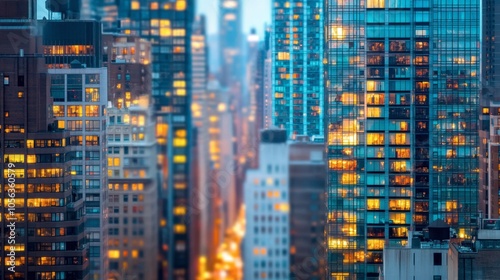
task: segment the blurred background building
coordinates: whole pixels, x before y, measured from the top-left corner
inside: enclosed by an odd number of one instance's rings
[[[323,143],[313,143],[308,136],[298,136],[296,141],[287,141],[287,133],[283,130],[262,130],[258,169],[248,169],[245,183],[246,227],[243,248],[244,274],[246,279],[274,278],[281,279],[301,278],[306,279],[326,279],[323,268],[325,264],[323,243],[325,207],[324,198],[324,187],[326,180],[326,169],[323,153]]]
[[[108,147],[107,170],[109,179],[108,186],[108,219],[109,223],[108,230],[109,237],[108,241],[109,273],[106,279],[157,279],[159,250],[158,245],[159,225],[158,221],[159,211],[159,191],[157,180],[156,162],[150,160],[156,153],[155,125],[149,101],[149,96],[144,96],[141,100],[137,99],[137,104],[126,108],[107,107],[107,123]],[[184,212],[187,208],[176,208],[175,212]]]
[[[322,110],[324,100],[323,73],[323,22],[324,18],[323,11],[323,1],[317,0],[309,0],[301,2],[292,2],[281,0],[275,2],[272,9],[272,20],[273,24],[271,56],[272,62],[272,125],[286,129],[290,136],[297,135],[323,135],[324,128]]]

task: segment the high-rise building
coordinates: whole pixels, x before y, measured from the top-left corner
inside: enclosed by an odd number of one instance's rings
[[[328,153],[328,215],[326,235],[327,251],[327,275],[329,279],[378,279],[384,244],[391,247],[406,245],[407,230],[411,226],[418,231],[426,227],[430,221],[442,219],[458,232],[460,238],[469,238],[477,216],[478,160],[478,144],[477,125],[480,82],[479,84],[480,38],[479,1],[419,1],[370,1],[326,2],[325,35],[325,121],[326,149]]]
[[[247,37],[247,63],[246,68],[247,94],[248,94],[246,107],[244,114],[248,127],[247,126],[248,143],[249,149],[246,149],[242,154],[246,161],[246,166],[252,168],[256,168],[258,164],[258,154],[257,150],[259,138],[259,133],[262,128],[259,122],[261,121],[261,115],[259,115],[259,106],[258,101],[261,100],[260,97],[262,90],[261,86],[262,78],[261,52],[261,43],[255,29],[252,29],[250,33]]]
[[[246,231],[243,248],[244,270],[245,279],[325,279],[324,266],[325,261],[323,244],[325,207],[324,200],[324,192],[326,181],[326,170],[323,150],[324,144],[310,141],[310,137],[304,136],[297,137],[297,141],[287,143],[287,135],[285,130],[262,130],[259,154],[259,163],[258,168],[248,170],[244,187],[244,200],[246,207]]]
[[[244,200],[246,207],[246,231],[243,243],[244,279],[277,279],[281,280],[290,279],[290,237],[289,188],[288,190],[289,171],[288,167],[289,161],[287,156],[289,148],[286,142],[287,138],[285,130],[267,130],[262,132],[259,150],[259,169],[248,170],[244,184]]]
[[[36,31],[39,27],[34,20],[36,13],[36,6],[33,1],[9,1],[1,0],[0,5],[0,38],[7,38],[0,45],[0,74],[2,83],[0,89],[0,163],[0,167],[2,192],[0,196],[3,202],[1,226],[2,239],[0,243],[3,249],[1,279],[89,279],[88,247],[84,231],[83,199],[76,191],[71,183],[72,175],[69,170],[73,160],[68,157],[72,150],[69,143],[70,133],[59,129],[54,123],[49,87],[50,83],[44,58],[38,53],[42,48],[40,34]]]
[[[242,86],[241,79],[243,76],[243,70],[242,41],[242,13],[242,0],[219,0],[220,5],[219,10],[219,45],[218,47],[220,54],[219,53],[220,65],[219,80],[222,87],[231,87],[236,84]]]
[[[318,142],[312,142],[310,137],[304,136],[299,136],[296,141],[289,143],[289,172],[288,186],[289,192],[290,214],[289,228],[290,226],[290,259],[291,279],[306,279],[317,280],[326,279],[324,271],[325,265],[324,242],[324,232],[326,209],[325,198],[326,174],[326,162],[324,158],[324,143]]]
[[[111,31],[118,31],[125,34],[135,35],[148,40],[152,42],[152,94],[157,128],[159,173],[161,189],[160,194],[162,198],[160,224],[160,245],[163,257],[160,266],[160,279],[188,279],[190,271],[189,266],[189,235],[187,223],[190,214],[189,209],[183,214],[174,214],[176,207],[187,207],[189,199],[190,178],[191,102],[191,36],[192,24],[194,19],[195,1],[191,0],[157,1],[141,0],[121,1],[117,7],[117,16],[102,14],[100,18],[107,21],[102,24],[108,26],[107,20],[116,21],[111,23]]]
[[[495,39],[496,35],[500,33],[500,28],[495,27],[495,19],[500,15],[500,2],[488,0],[483,0],[482,3],[482,60],[482,93],[480,97],[481,111],[479,118],[480,122],[479,135],[479,166],[480,170],[479,183],[479,210],[483,213],[484,218],[494,219],[499,218],[500,213],[499,186],[499,175],[500,152],[499,148],[500,144],[499,132],[500,98],[497,93],[500,89],[500,79],[499,74],[495,69],[500,66],[498,59],[497,60],[499,44]]]
[[[297,135],[323,135],[324,126],[323,121],[323,95],[324,90],[323,83],[323,1],[319,0],[293,1],[279,0],[274,2],[272,10],[272,23],[273,21],[271,54],[272,64],[272,125],[286,129],[290,136]]]
[[[156,162],[151,160],[156,154],[155,126],[151,108],[148,103],[150,96],[146,95],[133,105],[126,108],[107,107],[107,114],[108,156],[107,156],[109,184],[108,215],[109,224],[108,228],[109,240],[108,244],[109,274],[106,279],[158,279],[158,258],[160,249],[158,245],[159,225],[158,221],[159,205]],[[175,212],[186,212],[186,207],[174,209]]]
[[[71,185],[85,201],[85,232],[89,247],[90,279],[104,279],[108,269],[107,254],[108,236],[106,220],[108,216],[107,197],[106,148],[106,119],[105,110],[107,102],[107,68],[84,68],[79,62],[72,62],[71,68],[55,69],[49,69],[51,96],[54,102],[53,109],[53,114],[57,121],[57,128],[68,130],[70,134],[68,145],[72,146],[72,151],[66,156],[73,161],[68,170],[72,175]]]
[[[192,210],[189,223],[191,244],[190,261],[192,265],[192,279],[201,279],[206,273],[208,269],[207,264],[207,260],[212,260],[216,257],[210,254],[211,248],[216,247],[211,237],[214,232],[213,207],[216,198],[212,196],[211,187],[211,172],[213,169],[211,162],[209,151],[209,130],[210,122],[208,116],[208,93],[207,89],[208,75],[208,48],[206,39],[206,24],[204,16],[197,16],[194,24],[191,42],[192,64],[192,120],[193,124],[192,177],[193,179],[189,204]]]

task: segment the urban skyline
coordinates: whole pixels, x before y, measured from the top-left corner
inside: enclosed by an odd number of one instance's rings
[[[500,271],[495,261],[500,257],[500,94],[497,69],[498,0],[276,0],[272,1],[218,0],[0,0],[0,148],[0,166],[3,209],[0,218],[2,254],[0,280],[34,279],[39,280],[248,280],[275,279],[279,280],[496,279]]]

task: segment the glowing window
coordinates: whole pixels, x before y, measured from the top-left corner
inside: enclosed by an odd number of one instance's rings
[[[391,199],[389,202],[389,206],[390,210],[404,210],[409,211],[410,209],[410,200],[404,199]]]
[[[384,248],[385,240],[383,239],[368,239],[367,242],[367,249],[370,250],[381,250]]]
[[[358,100],[357,95],[352,93],[343,93],[342,96],[342,103],[345,104],[357,104]]]
[[[120,258],[120,251],[118,250],[109,250],[108,253],[108,257],[111,259],[116,259]]]
[[[178,224],[174,225],[174,233],[178,234],[182,234],[186,233],[186,226],[182,224]]]
[[[70,117],[82,117],[83,115],[83,107],[80,105],[71,105],[67,107],[67,116]]]
[[[187,210],[185,206],[176,206],[178,207],[174,207],[174,215],[185,215],[187,212]]]
[[[357,183],[358,175],[354,173],[343,173],[340,179],[340,184],[355,184]]]
[[[183,11],[185,10],[187,5],[186,6],[186,1],[184,0],[177,0],[175,8],[178,11]]]
[[[56,117],[64,117],[65,115],[65,106],[63,105],[54,105],[53,108],[53,115]]]
[[[290,54],[287,52],[278,52],[278,60],[289,60],[290,58]]]
[[[97,105],[87,105],[86,108],[86,117],[98,117],[99,115],[99,106]]]
[[[378,118],[383,117],[382,110],[382,108],[376,107],[369,107],[371,108],[367,108],[367,117],[370,118]]]
[[[350,160],[334,159],[330,159],[329,162],[329,168],[332,170],[355,170],[356,168],[357,163],[356,160]]]
[[[367,199],[367,210],[379,210],[380,208],[380,200],[378,199]]]
[[[367,136],[367,145],[384,145],[384,133],[368,133]]]
[[[393,145],[409,145],[410,143],[410,139],[409,134],[403,133],[394,133],[390,135],[390,144]]]

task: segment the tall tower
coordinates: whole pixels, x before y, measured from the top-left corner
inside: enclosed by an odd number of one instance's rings
[[[323,94],[323,10],[323,1],[319,0],[293,1],[279,0],[273,5],[272,16],[273,21],[271,50],[272,68],[272,121],[273,125],[287,130],[289,136],[296,135],[323,135]]]
[[[325,87],[326,119],[325,130],[329,172],[328,180],[327,271],[329,279],[378,279],[384,245],[405,246],[409,229],[421,230],[436,219],[442,219],[458,232],[460,238],[470,238],[477,212],[478,160],[478,141],[477,130],[480,65],[480,37],[479,2],[433,1],[401,1],[355,0],[348,3],[327,2],[325,23]]]
[[[2,219],[0,223],[2,237],[0,244],[4,249],[2,255],[4,267],[0,273],[0,279],[33,279],[52,278],[89,280],[88,246],[84,231],[84,198],[76,192],[71,182],[73,177],[69,170],[73,162],[68,156],[72,150],[69,143],[70,132],[58,129],[54,122],[52,100],[50,96],[48,74],[44,59],[40,52],[42,48],[39,27],[34,19],[36,8],[33,1],[0,1],[0,37],[5,39],[0,44],[0,142],[0,169],[2,190],[0,197],[5,204],[1,211]]]
[[[242,34],[241,21],[242,17],[241,13],[242,5],[241,0],[220,0],[219,19],[219,43],[221,66],[220,77],[219,79],[222,87],[228,87],[236,83],[240,83],[243,73],[242,46]]]
[[[152,42],[152,95],[156,120],[156,134],[158,141],[158,152],[157,156],[160,182],[160,195],[162,202],[160,213],[160,245],[161,250],[159,279],[188,279],[190,274],[189,263],[189,238],[188,223],[191,210],[188,206],[190,187],[191,105],[191,33],[195,9],[193,0],[150,1],[146,0],[120,1],[116,9],[110,9],[109,13],[117,13],[117,15],[102,13],[105,28],[110,25],[110,31],[119,31],[123,33],[138,36]],[[187,211],[174,211],[183,206]],[[112,21],[119,21],[115,25]]]
[[[485,214],[482,217],[490,219],[498,219],[500,214],[499,184],[500,185],[498,164],[500,163],[500,139],[499,135],[500,117],[500,97],[498,93],[500,86],[499,74],[495,69],[500,66],[498,59],[499,42],[494,39],[500,32],[500,28],[496,27],[495,20],[500,14],[500,3],[497,1],[487,0],[483,0],[482,27],[482,49],[483,53],[482,58],[482,93],[480,99],[481,109],[479,135],[480,139],[479,143],[480,173],[486,175],[479,178],[479,199],[480,211]]]

